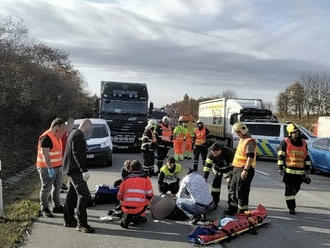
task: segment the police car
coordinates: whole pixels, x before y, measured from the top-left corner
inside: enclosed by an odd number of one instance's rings
[[[267,122],[244,122],[247,126],[251,135],[257,142],[257,156],[260,157],[277,158],[277,152],[281,141],[286,137],[288,137],[288,132],[287,134],[286,128],[289,123]],[[314,141],[317,137],[315,136],[305,128],[298,125],[302,138],[306,139],[307,145],[310,145],[312,141]],[[233,148],[236,148],[238,144],[239,138],[236,133],[233,133]]]

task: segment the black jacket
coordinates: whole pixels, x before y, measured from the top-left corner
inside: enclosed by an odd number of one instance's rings
[[[63,159],[63,174],[71,175],[73,174],[77,174],[85,172],[87,172],[86,160],[87,152],[87,144],[83,133],[81,130],[77,129],[77,130],[72,131],[68,137],[67,142],[65,153]]]

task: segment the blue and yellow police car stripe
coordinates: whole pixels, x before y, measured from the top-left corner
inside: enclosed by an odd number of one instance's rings
[[[275,148],[274,150],[274,145],[279,147],[280,141],[276,140],[269,140],[261,139],[257,139],[257,155],[259,156],[276,157],[277,157],[277,152]]]

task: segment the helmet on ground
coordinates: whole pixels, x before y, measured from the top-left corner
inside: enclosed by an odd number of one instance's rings
[[[286,129],[289,135],[291,135],[292,132],[300,131],[299,130],[298,128],[295,124],[291,123],[288,125],[287,125]]]
[[[163,116],[162,118],[162,122],[169,122],[169,117],[167,116]]]
[[[243,134],[243,135],[247,134],[248,130],[247,126],[243,123],[241,122],[237,122],[233,125],[232,130],[234,132],[239,132]]]
[[[153,120],[149,120],[148,123],[147,128],[153,128],[157,126],[157,121],[152,119]]]
[[[203,124],[203,121],[200,119],[198,119],[196,123],[197,124]]]

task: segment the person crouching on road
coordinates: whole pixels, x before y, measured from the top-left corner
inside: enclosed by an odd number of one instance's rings
[[[296,206],[295,197],[298,192],[299,192],[302,182],[309,184],[311,179],[306,175],[310,172],[311,166],[311,162],[308,153],[307,145],[305,141],[301,138],[299,130],[297,126],[292,123],[287,126],[287,130],[289,137],[284,139],[281,143],[279,148],[278,155],[278,166],[279,172],[283,177],[283,181],[285,184],[285,197],[288,209],[289,209],[289,214],[295,215],[295,210]]]
[[[204,178],[195,171],[190,168],[188,173],[182,180],[180,184],[180,188],[177,194],[177,199],[176,203],[178,208],[182,210],[191,220],[191,224],[196,224],[202,219],[205,214],[214,208],[214,202]]]
[[[230,188],[230,205],[228,211],[226,211],[227,214],[242,213],[248,210],[249,196],[251,183],[254,176],[256,164],[256,142],[248,133],[248,128],[244,123],[238,122],[234,124],[232,129],[240,138],[232,164],[234,166],[233,171],[233,177],[231,181]]]
[[[134,160],[130,163],[129,168],[130,174],[126,177],[120,185],[120,188],[117,197],[121,204],[121,208],[123,213],[121,223],[122,228],[128,228],[128,225],[132,222],[135,224],[140,224],[146,222],[145,212],[147,208],[149,203],[153,196],[153,191],[151,182],[150,178],[142,173],[142,166],[140,162],[136,160]]]
[[[160,171],[160,173],[158,181],[158,187],[159,191],[161,194],[165,194],[169,191],[174,195],[178,192],[179,188],[179,180],[178,173],[180,173],[182,169],[182,166],[176,162],[174,157],[171,157],[167,159],[167,164],[163,165]]]
[[[232,166],[233,154],[232,150],[219,144],[220,143],[214,143],[211,147],[211,151],[206,160],[204,168],[203,167],[205,182],[209,178],[210,171],[213,166],[213,171],[215,174],[213,181],[211,190],[211,194],[215,203],[215,210],[219,203],[220,199],[221,185],[222,177],[224,177],[227,183],[228,187],[228,204],[230,205],[229,187],[230,185],[231,175],[233,167]]]
[[[52,213],[49,209],[49,197],[51,193],[52,200],[54,203],[53,213],[63,213],[63,207],[60,203],[60,190],[62,182],[62,143],[60,138],[64,134],[66,126],[64,120],[57,118],[52,121],[50,128],[40,135],[38,143],[38,150],[36,166],[40,177],[41,183],[40,198],[41,212],[44,217],[53,217]]]
[[[64,227],[76,227],[76,230],[87,233],[93,233],[95,230],[87,224],[87,213],[86,209],[90,200],[90,192],[86,181],[90,178],[87,168],[86,160],[87,154],[87,145],[86,140],[91,136],[93,128],[92,123],[89,119],[85,119],[79,126],[78,129],[71,132],[68,138],[63,164],[63,173],[68,175],[70,184],[69,183],[69,188],[65,202],[64,211]],[[77,209],[78,223],[74,216],[75,207]]]
[[[153,176],[155,174],[154,167],[154,152],[157,146],[156,144],[157,142],[156,136],[154,132],[156,127],[157,127],[157,121],[155,120],[149,120],[148,124],[146,127],[142,137],[142,142],[141,149],[143,156],[143,162],[144,160],[143,169],[144,173],[149,176]]]

